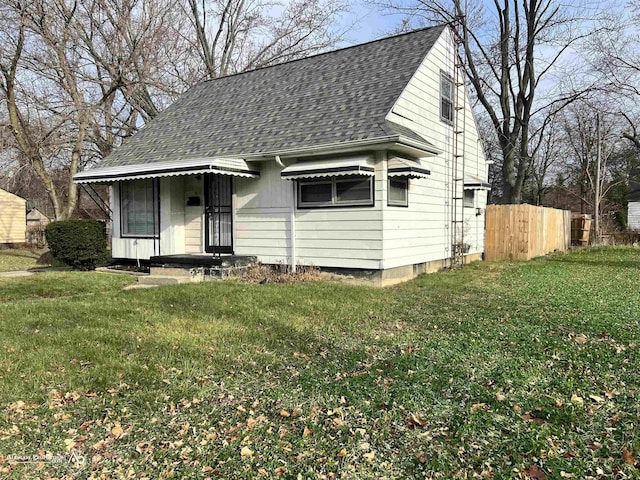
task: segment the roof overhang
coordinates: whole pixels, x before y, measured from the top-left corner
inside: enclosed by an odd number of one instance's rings
[[[422,142],[399,135],[393,135],[389,136],[379,137],[368,139],[363,139],[312,146],[298,147],[244,155],[242,156],[248,160],[271,160],[278,155],[282,159],[291,159],[301,157],[307,158],[315,156],[340,155],[351,153],[366,151],[392,150],[399,153],[418,158],[421,157],[434,156],[442,153],[442,150],[427,142]]]
[[[245,159],[237,158],[198,158],[178,161],[128,165],[90,169],[79,173],[74,176],[74,183],[109,183],[118,181],[186,175],[194,175],[212,173],[251,178],[257,178],[260,174],[259,169],[251,168]]]
[[[411,160],[400,157],[393,157],[388,159],[388,169],[387,173],[389,177],[425,178],[430,176],[431,172],[420,164],[419,161]]]
[[[475,176],[466,176],[464,180],[464,190],[483,190],[487,191],[491,190],[491,185],[480,178]]]
[[[281,178],[288,180],[292,180],[339,176],[353,175],[366,176],[373,176],[375,173],[375,168],[371,156],[362,155],[358,156],[326,160],[314,160],[295,163],[284,168],[281,172]]]

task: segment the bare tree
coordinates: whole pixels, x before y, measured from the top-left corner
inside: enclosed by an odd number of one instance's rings
[[[580,29],[582,19],[577,6],[561,5],[552,0],[496,0],[491,3],[457,0],[415,0],[410,4],[395,0],[385,0],[387,9],[407,14],[407,26],[413,22],[446,23],[454,26],[459,33],[467,77],[479,102],[489,117],[496,133],[502,156],[502,203],[520,203],[522,190],[532,159],[530,142],[532,118],[540,114],[550,119],[549,111],[557,111],[577,97],[575,92],[546,99],[538,98],[541,88],[541,82],[553,72],[565,52],[591,32]],[[544,121],[539,128],[547,127]]]
[[[182,12],[169,2],[163,3],[153,0],[89,0],[80,3],[62,0],[23,2],[19,0],[11,0],[0,8],[0,31],[8,33],[0,42],[0,95],[6,108],[7,117],[6,126],[14,140],[9,146],[17,150],[13,157],[19,168],[32,168],[44,186],[57,219],[69,218],[74,212],[78,201],[78,188],[73,182],[73,175],[87,164],[105,156],[126,137],[135,132],[142,122],[154,117],[160,108],[184,89],[184,84],[166,71],[171,64],[163,54],[168,52],[159,46],[181,36],[176,20]],[[66,180],[62,185],[59,176],[64,172]]]
[[[194,49],[198,53],[206,78],[212,78],[262,67],[314,54],[336,45],[341,40],[342,34],[333,30],[337,16],[347,8],[347,3],[341,0],[292,0],[282,9],[276,2],[261,0],[184,0],[183,8],[192,27]],[[278,10],[282,11],[278,14],[273,13]]]

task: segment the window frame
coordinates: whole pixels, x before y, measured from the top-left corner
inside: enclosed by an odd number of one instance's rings
[[[452,76],[442,70],[440,72],[440,116],[440,120],[450,125],[454,124],[453,123],[454,115],[454,82]],[[450,104],[450,118],[444,115],[443,102],[445,101]],[[447,81],[450,85],[450,98],[444,96],[444,85]]]
[[[120,230],[120,238],[149,239],[158,239],[160,235],[159,228],[160,207],[159,202],[159,182],[158,178],[141,178],[143,179],[127,180],[119,182],[118,189],[119,196]],[[123,187],[125,183],[143,182],[147,182],[151,181],[151,211],[153,219],[153,234],[141,234],[125,233],[125,221],[123,195]]]
[[[387,188],[387,205],[395,207],[409,207],[409,192],[410,186],[408,177],[388,177]],[[390,199],[391,183],[393,181],[400,182],[404,182],[405,186],[404,190],[405,192],[405,198],[404,202],[395,201]]]
[[[374,176],[352,175],[350,176],[342,176],[322,177],[296,180],[297,186],[297,209],[303,209],[336,208],[363,207],[370,207],[375,205],[375,199]],[[365,200],[351,201],[338,201],[337,196],[337,183],[346,182],[355,180],[367,180],[369,183],[369,199]],[[304,185],[319,184],[322,183],[331,183],[331,201],[327,202],[302,202],[302,189]]]
[[[463,207],[466,208],[475,208],[475,190],[471,189],[465,189],[463,193]],[[471,202],[469,203],[466,198],[468,193],[470,193],[471,197]]]

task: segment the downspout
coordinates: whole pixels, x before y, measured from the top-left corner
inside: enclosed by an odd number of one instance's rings
[[[297,185],[295,181],[292,182],[292,201],[290,205],[290,266],[291,272],[296,272],[296,229],[295,222],[296,218],[295,213],[295,208],[297,201]],[[275,160],[278,165],[283,168],[285,167],[279,155],[275,155]]]

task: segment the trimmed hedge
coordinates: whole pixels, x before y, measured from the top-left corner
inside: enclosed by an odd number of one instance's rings
[[[99,221],[87,219],[69,220],[52,222],[45,227],[45,236],[53,258],[58,261],[75,269],[84,270],[90,270],[107,262],[107,243],[105,225]]]

